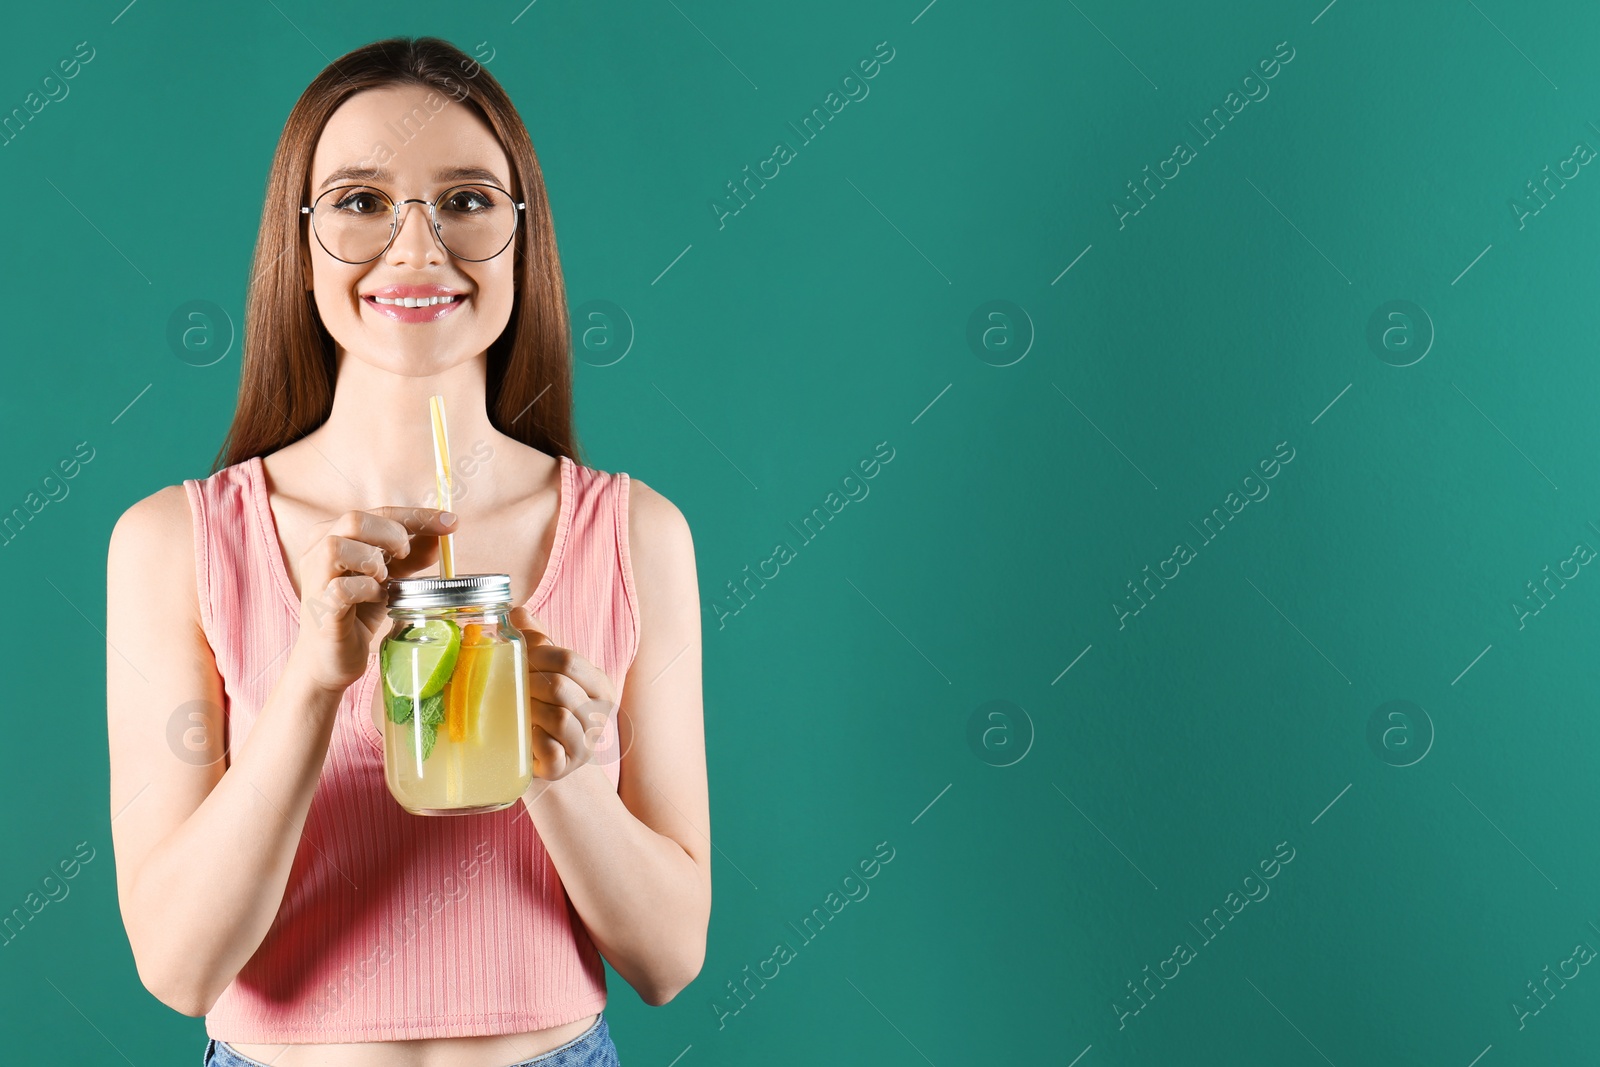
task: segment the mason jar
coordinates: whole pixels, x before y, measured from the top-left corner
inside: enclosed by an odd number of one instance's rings
[[[494,811],[511,806],[524,794],[532,780],[531,725],[526,690],[526,650],[521,632],[508,620],[512,602],[508,574],[471,574],[452,577],[389,578],[386,584],[388,613],[393,623],[379,650],[384,717],[384,761],[388,789],[403,808],[416,815],[461,815]]]

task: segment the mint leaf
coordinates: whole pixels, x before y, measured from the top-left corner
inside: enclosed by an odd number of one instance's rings
[[[392,694],[385,684],[384,691],[385,706],[391,721],[397,724],[403,724],[410,721],[413,710],[411,698]]]
[[[431,727],[437,727],[444,720],[444,701],[443,690],[439,693],[422,699],[420,710],[420,721]]]
[[[428,722],[424,719],[421,726],[422,752],[422,757],[425,761],[431,754],[435,746],[437,734],[437,724]]]

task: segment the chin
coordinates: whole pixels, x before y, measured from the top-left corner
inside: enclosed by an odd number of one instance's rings
[[[417,349],[413,346],[390,343],[364,338],[358,345],[339,344],[340,353],[339,360],[354,359],[374,369],[402,377],[415,378],[427,377],[441,372],[464,360],[459,354],[438,352],[430,348]]]
[[[467,351],[439,351],[430,349],[409,354],[403,351],[389,357],[389,361],[398,363],[393,369],[395,373],[409,377],[427,377],[439,374],[471,361],[476,354],[483,351],[485,346],[480,346]]]

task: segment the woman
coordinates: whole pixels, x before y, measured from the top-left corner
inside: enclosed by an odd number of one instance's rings
[[[699,611],[692,538],[681,512],[641,482],[581,465],[574,449],[566,299],[542,176],[527,131],[505,92],[477,63],[438,38],[392,39],[355,50],[322,71],[291,110],[272,164],[248,300],[240,397],[228,441],[211,477],[165,488],[127,509],[112,534],[108,565],[108,700],[113,832],[121,913],[142,982],[168,1006],[206,1019],[205,1063],[346,1067],[486,1067],[617,1063],[605,1018],[604,959],[652,1006],[668,1002],[700,971],[710,910],[709,820],[702,721]],[[528,648],[535,780],[516,806],[460,818],[410,815],[389,794],[383,777],[376,649],[387,627],[383,579],[433,572],[442,532],[452,532],[457,573],[507,572]],[[427,397],[446,397],[460,516],[421,506],[434,475]]]

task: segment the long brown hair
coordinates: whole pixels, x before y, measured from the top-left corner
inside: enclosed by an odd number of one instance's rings
[[[488,348],[486,403],[491,424],[501,432],[549,454],[581,462],[573,424],[571,347],[565,292],[545,185],[530,136],[508,95],[492,75],[450,43],[435,37],[394,37],[363,46],[330,63],[306,88],[288,115],[272,161],[247,295],[240,387],[233,421],[211,471],[271,452],[301,438],[324,423],[331,412],[335,380],[335,344],[318,317],[313,293],[304,287],[310,273],[308,217],[299,210],[309,194],[311,158],[326,121],[345,100],[359,91],[394,85],[416,85],[432,89],[473,109],[496,135],[510,163],[514,196],[527,203],[515,241],[514,306],[505,331]]]

